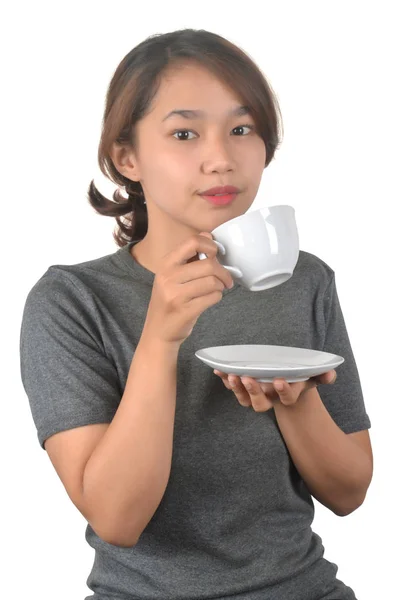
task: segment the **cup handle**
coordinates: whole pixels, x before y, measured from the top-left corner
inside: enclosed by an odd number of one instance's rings
[[[229,271],[234,278],[238,278],[239,279],[243,277],[243,273],[237,267],[229,266],[223,264],[222,266]],[[215,240],[213,240],[214,242],[218,247],[221,254],[225,255],[226,253],[224,246],[219,242]],[[200,260],[206,259],[209,257],[204,253],[200,252],[198,255]]]

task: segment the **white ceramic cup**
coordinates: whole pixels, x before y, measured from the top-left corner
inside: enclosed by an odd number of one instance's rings
[[[294,208],[288,205],[279,205],[270,207],[264,207],[229,220],[214,229],[211,233],[219,249],[217,259],[231,274],[234,280],[251,291],[259,291],[271,288],[283,283],[291,277],[299,257],[299,241]],[[199,260],[208,258],[206,254],[199,252]]]

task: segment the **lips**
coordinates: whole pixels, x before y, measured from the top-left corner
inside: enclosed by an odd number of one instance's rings
[[[199,194],[202,195],[206,196],[219,195],[217,194],[223,195],[234,194],[240,191],[239,189],[233,186],[217,186],[219,187],[214,187],[207,190]]]

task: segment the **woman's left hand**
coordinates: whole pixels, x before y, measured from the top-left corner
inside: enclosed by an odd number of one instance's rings
[[[255,379],[248,377],[241,377],[214,370],[213,372],[218,376],[220,376],[225,386],[234,392],[238,401],[242,406],[251,407],[257,412],[264,412],[274,407],[275,402],[279,402],[287,406],[295,404],[306,391],[320,384],[333,384],[337,377],[336,371],[332,370],[325,373],[302,382],[288,383],[284,378],[275,378],[272,383],[267,383],[259,382]],[[276,389],[279,382],[283,386],[281,390]]]

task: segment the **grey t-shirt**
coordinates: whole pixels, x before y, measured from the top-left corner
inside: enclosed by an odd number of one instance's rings
[[[337,565],[325,559],[321,538],[311,528],[315,510],[311,495],[293,463],[277,423],[273,409],[261,414],[240,405],[233,393],[195,355],[196,350],[211,346],[237,344],[265,344],[317,349],[342,355],[346,361],[337,368],[338,378],[334,385],[320,385],[317,389],[331,417],[345,433],[368,429],[371,424],[364,405],[361,385],[336,290],[334,272],[324,261],[312,254],[301,250],[293,276],[281,286],[259,292],[250,292],[238,284],[223,293],[223,299],[200,315],[191,335],[180,347],[177,370],[177,395],[171,475],[162,500],[135,547],[123,548],[102,541],[88,524],[85,538],[95,551],[95,559],[86,583],[93,593],[84,600],[290,600],[354,600],[354,591],[336,578]],[[75,265],[52,265],[33,287],[26,300],[21,329],[21,374],[42,448],[47,437],[64,430],[95,423],[109,423],[117,411],[133,356],[141,336],[155,275],[134,260],[129,251],[132,243],[106,256]]]

